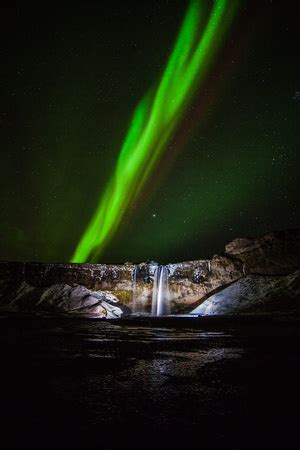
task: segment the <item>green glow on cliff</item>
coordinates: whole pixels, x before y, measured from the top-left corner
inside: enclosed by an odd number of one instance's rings
[[[167,146],[196,90],[200,87],[214,59],[215,54],[224,39],[225,33],[231,23],[236,7],[236,2],[232,0],[216,0],[204,30],[200,30],[201,6],[201,1],[194,0],[190,4],[175,45],[157,88],[151,91],[141,100],[134,113],[130,126],[119,155],[115,170],[111,177],[101,198],[97,209],[82,237],[71,260],[73,262],[96,261],[104,248],[117,230],[122,221],[123,216],[142,190]]]

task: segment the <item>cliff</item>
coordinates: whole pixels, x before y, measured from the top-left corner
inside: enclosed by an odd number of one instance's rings
[[[272,298],[282,299],[282,308],[296,310],[299,297],[299,271],[292,276],[293,281],[291,290],[288,276],[300,269],[300,230],[288,230],[269,233],[263,236],[251,238],[238,238],[229,243],[222,254],[213,256],[210,260],[197,260],[168,264],[170,289],[172,296],[172,313],[195,311],[204,315],[209,311],[214,314],[250,311],[260,312],[271,308]],[[92,264],[0,262],[0,305],[7,309],[40,310],[68,313],[95,315],[99,317],[119,317],[123,314],[130,314],[134,296],[140,312],[150,312],[154,274],[157,264],[152,262],[136,264],[128,263],[121,265]]]

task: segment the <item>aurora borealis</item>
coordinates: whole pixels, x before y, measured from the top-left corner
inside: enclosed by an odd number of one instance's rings
[[[92,261],[117,262],[153,259],[163,261],[208,257],[233,237],[267,232],[272,229],[291,228],[300,225],[297,206],[298,128],[297,112],[299,108],[297,71],[294,66],[296,52],[295,19],[286,6],[265,1],[255,2],[231,2],[153,1],[114,6],[90,4],[69,10],[12,8],[3,8],[2,51],[1,161],[2,172],[0,236],[0,259],[15,259],[57,261]]]
[[[88,228],[80,242],[72,259],[73,262],[97,261],[100,251],[122,220],[122,216],[130,206],[142,189],[174,131],[190,98],[203,78],[218,44],[224,39],[224,32],[232,16],[232,12],[236,2],[224,0],[217,0],[213,6],[208,22],[202,34],[200,34],[200,23],[201,1],[194,0],[190,5],[175,46],[157,89],[154,94],[149,93],[140,103],[136,110],[122,148],[115,171],[104,193],[97,211]],[[95,249],[92,259],[88,256]]]

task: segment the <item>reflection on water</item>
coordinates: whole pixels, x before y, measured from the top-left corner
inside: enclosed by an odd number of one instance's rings
[[[158,327],[118,326],[103,322],[56,319],[45,319],[41,317],[24,319],[10,318],[1,318],[0,337],[2,368],[1,396],[6,420],[27,429],[39,427],[54,430],[64,424],[62,434],[68,426],[77,432],[98,436],[98,430],[109,429],[141,430],[145,429],[195,431],[221,438],[233,427],[242,428],[247,417],[260,417],[264,414],[272,415],[275,407],[278,412],[278,404],[288,415],[287,400],[293,395],[299,374],[299,357],[295,347],[296,341],[290,337],[277,336],[275,331],[271,337],[253,332],[251,336],[236,330],[229,332],[212,332],[186,328],[182,329]],[[277,388],[284,385],[284,394]]]

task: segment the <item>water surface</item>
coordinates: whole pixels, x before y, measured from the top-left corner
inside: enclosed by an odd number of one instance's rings
[[[282,439],[286,442],[295,432],[295,416],[299,370],[298,334],[294,327],[273,326],[266,330],[260,326],[245,329],[203,330],[190,327],[178,328],[159,326],[116,325],[102,321],[78,320],[59,318],[2,316],[0,322],[2,425],[16,446],[25,439],[31,442],[41,436],[48,436],[44,445],[52,441],[85,442],[91,444],[102,442],[108,449],[120,435],[134,441],[131,445],[141,449],[137,444],[142,438],[143,446],[155,442],[155,448],[163,447],[162,441],[155,441],[155,435],[172,436],[176,443],[188,442],[191,436],[198,436],[202,443],[207,442],[217,444],[243,440],[243,449],[252,440],[268,441]]]

